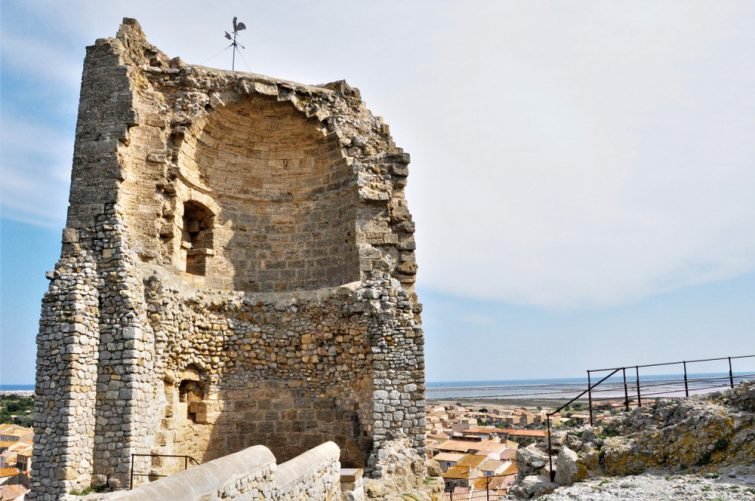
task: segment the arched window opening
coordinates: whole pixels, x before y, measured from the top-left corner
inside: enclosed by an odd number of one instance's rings
[[[204,401],[204,390],[200,382],[191,380],[183,380],[179,386],[179,401],[187,404],[187,418],[193,422],[198,422],[198,411],[201,406],[200,402]],[[192,403],[197,402],[197,404]]]
[[[187,403],[195,401],[199,401],[203,399],[204,394],[201,384],[197,381],[185,380],[180,383],[179,390],[179,401],[183,403]]]
[[[203,205],[194,201],[186,201],[184,205],[182,240],[182,248],[186,250],[186,272],[197,275],[206,275],[207,258],[212,255],[214,215]]]

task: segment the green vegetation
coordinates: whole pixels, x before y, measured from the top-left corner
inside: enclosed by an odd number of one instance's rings
[[[729,439],[725,437],[721,437],[715,442],[714,447],[714,452],[719,451],[725,450],[729,445]]]
[[[79,496],[84,496],[94,492],[94,489],[90,486],[89,486],[82,489],[75,489],[69,492],[70,495]]]
[[[71,495],[78,496],[84,496],[88,495],[92,493],[98,493],[107,492],[108,490],[107,486],[103,486],[97,487],[88,486],[80,489],[74,489],[68,493]]]
[[[33,419],[34,398],[30,397],[10,394],[12,395],[0,395],[0,424],[8,423],[26,427],[32,427]]]
[[[604,440],[607,438],[619,436],[621,435],[620,431],[618,429],[611,427],[605,427],[602,432],[597,435],[600,439]]]
[[[716,452],[722,451],[728,448],[729,444],[728,438],[722,437],[717,440],[714,444],[713,450],[707,452],[698,460],[697,466],[704,466],[711,463],[712,459],[712,455]]]
[[[419,497],[416,495],[412,493],[404,493],[402,496],[404,500],[405,501],[421,501]]]

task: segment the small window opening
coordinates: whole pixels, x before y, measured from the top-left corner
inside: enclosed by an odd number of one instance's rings
[[[186,403],[203,400],[203,390],[201,384],[197,381],[185,380],[180,383],[179,390],[179,402]]]
[[[194,201],[189,201],[184,204],[182,246],[186,251],[186,272],[197,275],[205,275],[208,256],[212,255],[214,217],[211,211],[201,204]]]
[[[187,404],[187,418],[193,422],[197,423],[196,405],[192,405],[192,402],[201,402],[204,398],[204,391],[201,385],[198,381],[188,380],[183,380],[179,386],[179,401]]]

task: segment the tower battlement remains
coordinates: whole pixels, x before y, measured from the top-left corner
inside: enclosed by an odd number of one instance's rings
[[[391,139],[387,124],[367,111],[358,91],[341,81],[314,87],[264,76],[188,65],[149,44],[136,20],[125,19],[115,38],[101,39],[87,49],[82,81],[68,214],[60,258],[43,301],[38,339],[35,429],[32,496],[37,499],[57,498],[76,487],[94,484],[127,485],[132,453],[189,455],[203,462],[263,443],[283,462],[327,440],[335,441],[341,449],[340,463],[380,475],[377,455],[386,441],[405,436],[420,455],[424,452],[424,365],[420,307],[414,288],[416,272],[414,226],[404,196],[409,158]]]

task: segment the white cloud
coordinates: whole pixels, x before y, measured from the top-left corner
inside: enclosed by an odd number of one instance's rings
[[[356,4],[348,1],[323,4],[227,2],[209,9],[206,2],[94,2],[24,3],[48,30],[30,35],[3,28],[4,69],[67,86],[78,81],[82,46],[99,37],[113,35],[122,16],[138,17],[151,41],[171,55],[199,64],[222,47],[222,31],[235,14],[247,23],[245,58],[256,71],[309,82],[330,81],[345,77],[362,90],[372,110],[388,119],[397,142],[413,155],[408,200],[417,220],[420,279],[426,285],[457,294],[556,307],[622,302],[673,288],[734,276],[755,268],[755,140],[755,31],[755,6],[747,2],[477,2],[474,7],[458,2]],[[50,141],[24,145],[11,138],[13,162],[3,161],[3,205],[28,219],[65,211],[65,185],[71,157],[70,137],[50,129]],[[34,63],[40,60],[61,62],[50,67]],[[207,64],[226,64],[221,55]]]
[[[435,133],[432,146],[422,150],[427,159],[409,181],[418,224],[420,280],[451,293],[552,306],[596,305],[625,301],[677,287],[726,278],[755,269],[755,144],[752,140],[755,111],[755,37],[747,27],[754,17],[751,6],[722,13],[719,6],[700,4],[686,10],[641,6],[623,12],[613,3],[611,9],[593,13],[513,10],[507,6],[473,15],[460,11],[462,33],[477,32],[471,40],[452,33],[451,51],[459,56],[460,71],[448,73],[442,89],[454,88],[459,97],[424,118]],[[429,91],[436,102],[446,103],[438,87]]]

